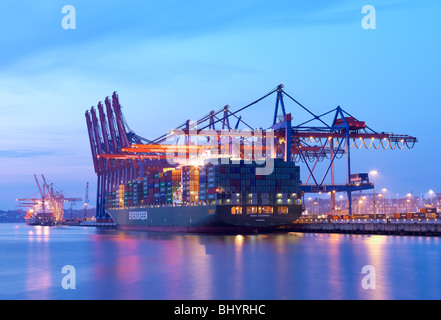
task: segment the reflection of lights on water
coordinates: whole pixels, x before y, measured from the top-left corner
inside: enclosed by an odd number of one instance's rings
[[[36,233],[37,235],[41,235],[42,233],[42,227],[40,226],[35,226]]]
[[[383,236],[372,236],[365,240],[367,241],[368,245],[372,246],[375,245],[384,245],[387,240],[387,238]],[[371,248],[373,247],[368,247]]]
[[[238,246],[242,246],[244,241],[244,236],[240,235],[237,235],[235,238],[235,244]]]
[[[235,272],[233,274],[233,279],[234,287],[233,292],[238,295],[238,298],[242,296],[244,291],[243,280],[244,264],[243,249],[243,245],[245,237],[242,235],[236,235],[234,242],[235,246],[234,259],[234,268]]]
[[[28,233],[29,237],[29,241],[33,241],[35,238],[38,241],[42,239],[46,242],[49,241],[49,238],[51,227],[47,226],[34,226],[33,230],[29,230]]]
[[[372,296],[368,299],[383,300],[390,294],[389,290],[390,286],[388,283],[389,278],[382,276],[383,272],[386,268],[385,262],[387,261],[388,242],[391,238],[387,236],[371,235],[373,236],[368,236],[362,238],[365,240],[366,263],[374,267],[376,271],[376,283],[382,286],[381,290],[368,290],[370,291],[362,290],[365,295],[367,291]]]

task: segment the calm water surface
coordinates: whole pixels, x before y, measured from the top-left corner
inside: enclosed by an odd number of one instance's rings
[[[206,235],[133,232],[77,227],[32,227],[21,224],[0,224],[0,299],[195,299],[199,300],[220,299],[265,299],[269,300],[290,299],[441,299],[441,243],[440,238],[416,237],[307,234],[295,233],[268,235]],[[74,266],[76,273],[76,290],[66,290],[61,286],[63,277],[62,268],[66,265]],[[374,265],[376,274],[376,290],[365,290],[362,286],[363,275],[362,268],[366,265]]]

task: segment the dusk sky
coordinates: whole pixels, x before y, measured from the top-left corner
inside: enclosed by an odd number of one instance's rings
[[[84,112],[114,92],[118,92],[124,115],[131,129],[141,136],[154,139],[190,118],[195,120],[210,111],[228,104],[235,110],[260,97],[281,83],[285,83],[285,91],[298,98],[315,112],[321,113],[340,106],[375,130],[415,136],[420,142],[411,150],[353,150],[352,155],[352,172],[378,171],[376,182],[378,189],[387,188],[392,196],[410,193],[427,196],[430,189],[441,193],[440,148],[439,144],[441,53],[441,2],[437,0],[406,1],[402,0],[276,1],[247,0],[199,1],[42,1],[4,0],[0,12],[0,210],[15,209],[16,198],[26,197],[38,191],[33,176],[43,174],[70,196],[84,198],[86,182],[90,183],[90,205],[95,206],[96,184]],[[246,120],[256,127],[270,127],[274,110],[275,97],[258,105],[246,114]],[[371,4],[376,8],[376,30],[362,29],[362,7]],[[76,10],[76,30],[62,29],[62,7],[71,4]],[[287,112],[292,112],[294,124],[298,124],[305,114],[293,104],[287,103]],[[340,160],[336,174],[337,182],[345,182],[344,160]],[[301,166],[303,180],[307,177],[306,167]]]

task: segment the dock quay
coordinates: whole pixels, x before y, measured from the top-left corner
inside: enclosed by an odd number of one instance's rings
[[[413,236],[441,236],[441,219],[370,219],[350,220],[336,221],[324,219],[318,219],[314,221],[299,221],[287,226],[286,229],[292,232],[319,233],[331,233],[354,234],[396,235]]]
[[[93,227],[110,228],[115,228],[116,226],[117,225],[113,222],[106,222],[88,221],[84,221],[80,223],[79,226],[88,227]]]

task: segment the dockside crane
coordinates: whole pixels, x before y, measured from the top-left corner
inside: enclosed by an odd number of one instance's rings
[[[98,177],[97,219],[103,219],[107,217],[104,210],[104,195],[117,185],[131,179],[142,176],[151,168],[161,168],[170,166],[166,153],[176,153],[197,154],[213,141],[224,142],[208,148],[213,156],[236,152],[241,159],[247,159],[258,150],[262,157],[274,157],[296,162],[306,167],[308,177],[300,189],[305,193],[330,192],[335,204],[335,192],[347,192],[349,214],[352,214],[352,192],[374,188],[372,183],[357,183],[353,181],[351,169],[351,148],[395,149],[412,148],[419,141],[413,136],[375,131],[339,106],[322,114],[316,114],[288,93],[281,84],[260,98],[233,112],[230,105],[209,112],[197,121],[188,120],[167,133],[155,139],[151,140],[140,137],[128,128],[122,113],[118,95],[114,91],[111,106],[109,97],[105,100],[107,116],[100,110],[101,127],[109,128],[110,133],[106,134],[107,141],[100,138],[98,121],[91,121],[87,110],[86,117],[94,164]],[[276,97],[275,107],[271,125],[265,129],[258,129],[243,120],[242,112],[275,94]],[[335,179],[334,162],[346,158],[345,184],[336,184]],[[306,113],[311,118],[298,124],[293,124],[293,111],[296,116],[299,112]],[[105,160],[114,162],[113,171],[98,164]],[[230,118],[236,122],[235,127],[230,126]],[[268,140],[273,140],[274,144],[268,144]],[[221,125],[222,129],[216,128],[216,124]],[[330,175],[330,183],[325,182]],[[256,146],[256,140],[262,145]],[[322,167],[320,175],[318,167]],[[293,108],[287,113],[289,107]]]
[[[46,179],[44,175],[41,175],[42,179],[41,184],[40,182],[34,173],[34,178],[37,185],[40,196],[39,198],[34,196],[22,199],[16,199],[20,202],[18,206],[25,206],[31,208],[32,213],[37,213],[42,216],[49,221],[50,220],[56,224],[61,223],[64,218],[64,206],[65,202],[69,202],[73,203],[77,201],[81,201],[81,198],[74,198],[68,197],[62,192],[64,191],[54,189],[53,183],[49,183]]]

